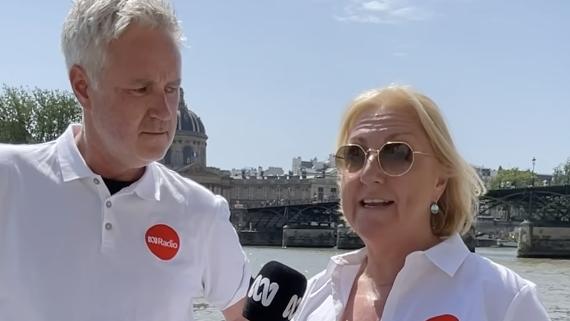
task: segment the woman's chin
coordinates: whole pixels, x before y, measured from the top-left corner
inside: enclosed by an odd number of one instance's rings
[[[380,238],[384,235],[399,230],[393,215],[382,215],[382,214],[374,216],[368,215],[357,214],[353,223],[351,224],[354,230],[361,238],[366,239],[375,239]]]

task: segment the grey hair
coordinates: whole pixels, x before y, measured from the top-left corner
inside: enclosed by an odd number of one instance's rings
[[[181,27],[168,0],[75,0],[64,22],[61,42],[68,73],[73,65],[79,65],[84,68],[89,78],[96,83],[100,72],[105,64],[107,46],[113,39],[117,39],[133,22],[139,23],[149,27],[162,29],[170,33],[179,46],[183,43],[184,39]]]

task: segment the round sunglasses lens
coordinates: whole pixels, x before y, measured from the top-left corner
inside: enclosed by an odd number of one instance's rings
[[[410,168],[412,164],[413,160],[413,153],[409,146],[405,144],[401,143],[390,143],[385,145],[382,149],[379,154],[380,163],[384,171],[389,175],[401,175],[407,172]]]
[[[365,153],[362,149],[357,146],[341,146],[338,150],[336,154],[336,167],[342,169],[347,170],[350,172],[354,172],[359,170],[363,167],[366,157]]]

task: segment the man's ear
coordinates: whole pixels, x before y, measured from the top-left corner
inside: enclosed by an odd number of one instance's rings
[[[69,79],[71,87],[74,93],[80,104],[84,110],[91,110],[91,102],[89,92],[90,86],[92,86],[85,70],[81,66],[77,65],[73,65],[69,72]]]

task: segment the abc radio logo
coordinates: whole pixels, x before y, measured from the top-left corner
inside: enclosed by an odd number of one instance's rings
[[[279,285],[275,282],[271,282],[268,278],[258,275],[251,286],[248,292],[247,296],[256,302],[260,302],[263,307],[269,307],[273,301],[276,296],[279,289]],[[302,297],[298,297],[295,293],[290,299],[287,305],[282,314],[282,317],[291,320],[295,313],[301,301]]]

